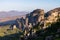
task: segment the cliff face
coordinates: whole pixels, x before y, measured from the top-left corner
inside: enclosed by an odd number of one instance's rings
[[[30,23],[34,24],[38,24],[37,23],[42,21],[44,18],[44,10],[42,9],[37,9],[35,10],[30,13],[30,14],[31,19],[30,17],[31,21]]]

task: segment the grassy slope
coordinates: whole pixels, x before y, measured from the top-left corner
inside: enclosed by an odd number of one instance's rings
[[[8,25],[6,26],[0,27],[0,36],[3,36],[13,34],[18,32],[18,29],[10,30],[6,30],[9,29],[10,26]]]

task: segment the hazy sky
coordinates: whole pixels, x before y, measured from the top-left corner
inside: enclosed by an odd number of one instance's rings
[[[40,8],[45,10],[45,11],[56,8],[56,7],[60,7],[60,0],[0,0],[0,11],[8,11],[12,10],[25,11],[31,11],[38,8],[40,9]]]

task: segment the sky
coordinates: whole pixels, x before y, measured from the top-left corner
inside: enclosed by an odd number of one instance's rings
[[[31,11],[35,9],[45,9],[43,10],[48,11],[55,8],[60,7],[60,0],[0,0],[0,11],[8,11],[12,10],[23,11]]]

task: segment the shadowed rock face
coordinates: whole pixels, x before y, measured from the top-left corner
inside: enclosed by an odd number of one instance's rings
[[[44,10],[40,9],[35,9],[37,10],[34,10],[29,14],[26,15],[26,24],[28,25],[30,23],[34,26],[38,24],[38,22],[40,22],[44,20]]]

